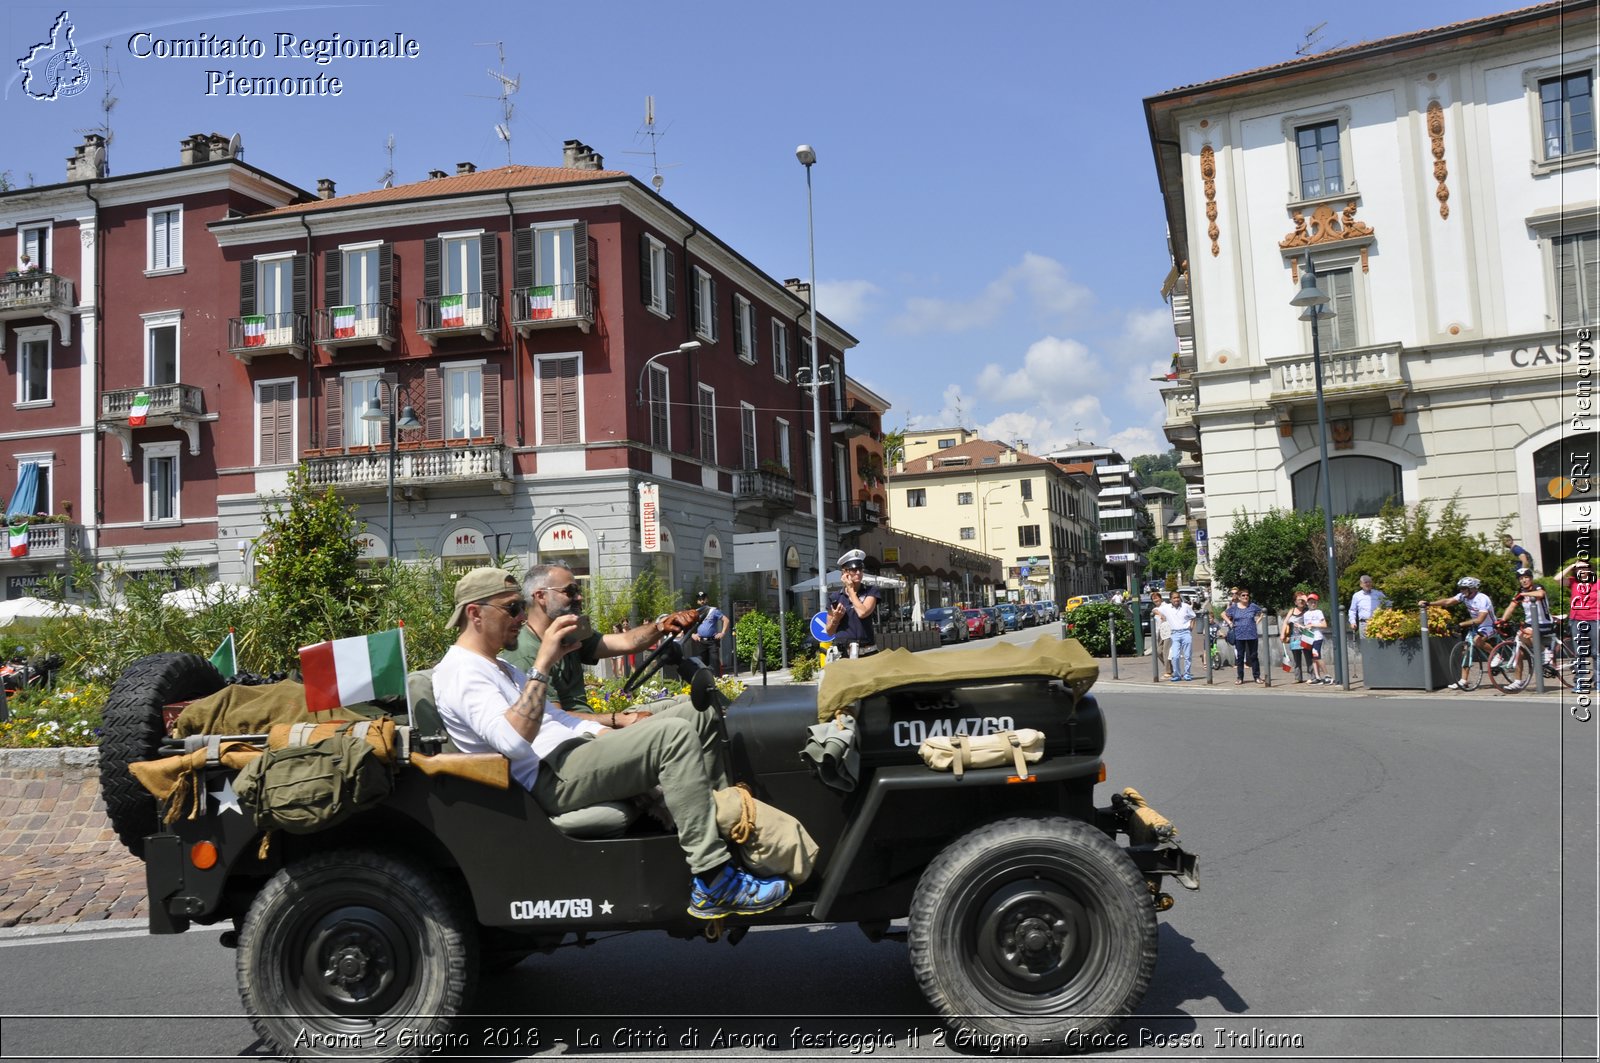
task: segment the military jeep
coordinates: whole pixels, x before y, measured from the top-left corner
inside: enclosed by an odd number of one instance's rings
[[[231,769],[207,763],[204,800],[165,824],[152,797],[130,781],[127,764],[177,750],[163,723],[168,705],[216,692],[225,682],[202,657],[165,653],[134,663],[117,682],[107,709],[101,771],[108,809],[121,838],[146,860],[152,934],[227,921],[245,1010],[262,1038],[283,1054],[408,1058],[391,1031],[404,1023],[411,1046],[441,1045],[472,1000],[477,974],[603,931],[647,929],[737,942],[750,925],[856,923],[871,939],[907,941],[915,978],[940,1017],[959,1034],[1015,1048],[1062,1051],[1116,1027],[1139,1004],[1156,963],[1157,913],[1172,905],[1163,877],[1198,889],[1196,859],[1177,845],[1171,825],[1130,791],[1097,808],[1106,725],[1091,687],[1098,668],[1077,643],[1043,638],[1029,648],[1004,645],[952,655],[894,653],[830,664],[821,685],[750,686],[730,705],[681,639],[664,641],[634,678],[666,665],[691,682],[695,706],[718,715],[730,777],[799,819],[820,846],[817,870],[782,907],[760,916],[703,922],[686,914],[691,880],[675,835],[618,801],[552,818],[515,782],[503,790],[471,779],[399,768],[387,799],[329,830],[296,836],[275,831],[268,846],[251,815],[224,806]],[[917,755],[924,738],[1023,729],[1043,731],[1046,753],[1021,776],[1015,766],[934,772]],[[845,710],[855,721],[854,787],[829,779],[799,756],[820,704]],[[448,749],[426,673],[414,673],[405,734],[413,751]]]

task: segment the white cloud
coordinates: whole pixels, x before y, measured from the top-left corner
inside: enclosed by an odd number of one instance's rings
[[[817,312],[848,330],[858,329],[865,321],[875,296],[882,292],[878,286],[867,280],[844,280],[840,281],[818,281]]]
[[[1023,356],[1021,367],[1008,372],[994,362],[985,365],[976,379],[977,389],[991,401],[1004,404],[1021,402],[1051,404],[1064,401],[1094,385],[1099,371],[1098,364],[1085,345],[1075,340],[1048,336],[1031,344]]]
[[[1089,289],[1071,280],[1064,265],[1051,258],[1027,251],[1018,264],[1010,267],[971,298],[950,300],[919,296],[907,299],[904,313],[890,324],[891,330],[910,334],[966,331],[992,323],[1023,297],[1035,317],[1055,321],[1072,317],[1090,304],[1094,298]]]
[[[1151,427],[1140,426],[1122,430],[1109,437],[1108,444],[1129,458],[1147,454],[1165,454],[1170,448],[1170,444]]]

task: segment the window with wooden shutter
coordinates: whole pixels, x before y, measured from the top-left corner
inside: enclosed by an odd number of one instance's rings
[[[344,253],[341,249],[323,254],[324,284],[324,306],[328,308],[345,306],[343,278]]]
[[[441,374],[438,369],[430,368],[424,371],[424,417],[426,438],[430,440],[441,440],[445,439],[444,416],[444,388]]]
[[[733,301],[735,347],[738,357],[747,362],[754,363],[757,359],[758,350],[755,307],[752,302],[743,296],[736,294]]]
[[[480,239],[481,263],[479,289],[481,293],[498,298],[500,293],[499,266],[499,243],[497,233],[485,233]]]
[[[579,358],[575,355],[561,358],[539,358],[538,363],[538,377],[540,412],[539,444],[544,445],[575,444],[581,442],[579,431]]]
[[[423,295],[425,299],[434,299],[441,295],[442,273],[442,241],[438,238],[426,238],[423,243],[424,262],[423,267]]]
[[[581,220],[574,223],[573,232],[573,285],[580,290],[587,289],[590,282],[590,245],[586,222]],[[580,300],[583,296],[574,296]]]
[[[640,258],[640,281],[641,301],[645,306],[660,310],[664,309],[657,305],[653,272],[654,260],[654,242],[648,234],[641,234],[639,254]]]
[[[292,313],[297,314],[305,314],[309,312],[308,290],[309,278],[309,256],[304,252],[295,254],[292,258],[291,272],[292,282]]]
[[[1600,233],[1590,232],[1558,237],[1553,241],[1558,299],[1558,321],[1565,327],[1597,324],[1597,288],[1600,284]]]
[[[1354,269],[1317,271],[1316,279],[1318,284],[1329,297],[1327,307],[1335,312],[1334,318],[1319,317],[1316,322],[1320,349],[1324,352],[1349,349],[1359,345],[1359,334],[1354,289]]]
[[[741,460],[743,469],[751,470],[757,467],[759,457],[757,448],[755,408],[750,403],[740,402],[741,430]]]
[[[500,366],[486,363],[480,370],[481,376],[481,395],[482,417],[479,436],[498,441],[501,435],[502,417],[502,394]]]
[[[655,364],[648,366],[649,382],[650,443],[654,447],[670,451],[669,386],[669,370],[665,366]]]
[[[378,297],[380,305],[386,307],[391,306],[395,299],[393,244],[385,242],[378,247],[379,276]]]
[[[324,381],[323,407],[324,411],[324,447],[328,449],[342,449],[344,445],[343,422],[344,411],[342,381],[338,376],[330,374]]]
[[[258,464],[262,466],[292,464],[295,459],[293,443],[294,430],[294,384],[291,380],[257,384]]]
[[[708,385],[698,384],[699,398],[698,414],[699,422],[699,456],[705,463],[718,464],[716,429],[716,397],[714,388]]]
[[[534,285],[534,231],[529,227],[525,226],[513,231],[513,288],[520,293]]]
[[[253,258],[240,263],[240,316],[252,315],[256,314],[256,289],[257,263]]]

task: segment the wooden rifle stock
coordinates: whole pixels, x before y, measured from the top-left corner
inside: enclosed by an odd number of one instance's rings
[[[432,755],[412,753],[407,762],[428,776],[445,775],[453,776],[502,790],[508,789],[510,780],[509,761],[498,753],[471,754],[461,753],[447,753]]]

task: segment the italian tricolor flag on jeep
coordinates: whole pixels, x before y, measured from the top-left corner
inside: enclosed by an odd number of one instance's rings
[[[314,713],[385,697],[404,697],[406,693],[406,665],[403,632],[401,628],[369,635],[340,639],[303,647],[299,651],[308,711]]]

